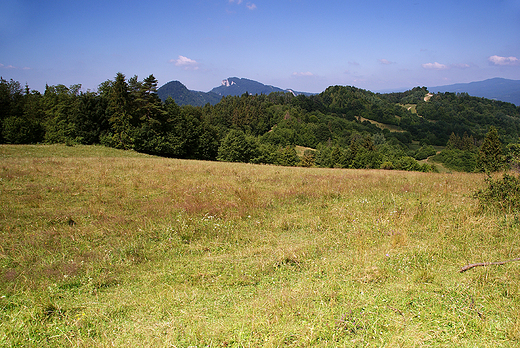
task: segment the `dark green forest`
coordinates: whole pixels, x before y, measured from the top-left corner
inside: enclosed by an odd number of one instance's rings
[[[400,93],[379,94],[349,86],[331,86],[320,94],[295,96],[291,93],[278,92],[257,95],[225,96],[215,105],[207,104],[203,106],[179,105],[170,98],[162,102],[157,93],[157,79],[152,75],[140,81],[136,75],[128,79],[119,72],[114,79],[102,82],[96,92],[82,92],[81,85],[63,86],[46,86],[43,94],[15,81],[0,79],[0,144],[96,144],[174,158],[229,161],[290,166],[309,166],[347,168],[368,168],[425,171],[436,171],[435,166],[427,158],[440,163],[451,170],[466,171],[498,170],[517,163],[520,131],[520,108],[514,104],[470,96],[464,93],[444,93],[430,94],[424,86]]]

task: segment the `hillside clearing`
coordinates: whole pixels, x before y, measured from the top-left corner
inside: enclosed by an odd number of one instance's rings
[[[359,116],[356,118],[361,122],[367,121],[377,126],[381,129],[387,129],[391,132],[406,132],[403,130],[398,126],[387,124],[382,123],[372,120]]]
[[[428,93],[424,98],[424,101],[427,102],[430,100],[433,95],[432,93]]]
[[[415,104],[400,104],[400,105],[414,114],[417,114],[416,107],[417,109],[417,105]]]

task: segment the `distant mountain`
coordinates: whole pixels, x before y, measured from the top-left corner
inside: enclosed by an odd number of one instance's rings
[[[189,90],[185,85],[178,81],[171,81],[162,86],[158,90],[158,97],[164,102],[170,95],[178,105],[185,105],[202,106],[208,103],[212,105],[216,104],[225,96],[240,96],[246,92],[253,95],[258,94],[263,94],[267,95],[273,92],[289,92],[295,95],[303,94],[308,96],[314,94],[312,93],[294,91],[290,89],[284,90],[280,88],[268,85],[252,80],[243,78],[232,77],[222,81],[221,85],[208,92],[202,92]]]
[[[520,80],[513,80],[501,78],[493,78],[487,80],[468,83],[462,83],[443,86],[432,87],[428,87],[428,90],[433,93],[444,92],[462,93],[465,92],[472,96],[481,97],[513,103],[517,106],[520,106]]]
[[[221,86],[213,88],[211,91],[212,92],[222,96],[229,96],[227,95],[239,96],[247,92],[248,93],[253,95],[258,94],[263,94],[267,95],[273,92],[289,92],[295,95],[303,94],[306,95],[312,95],[312,93],[294,91],[290,89],[284,90],[280,88],[269,85],[265,85],[259,82],[253,80],[242,78],[233,77],[223,80]]]
[[[159,98],[164,102],[170,95],[178,105],[184,105],[203,106],[208,103],[212,105],[216,104],[221,100],[222,96],[216,94],[211,92],[203,92],[188,90],[187,87],[178,81],[171,81],[163,85],[157,91]]]
[[[245,93],[254,94],[264,94],[268,95],[272,92],[285,92],[280,88],[262,84],[262,83],[255,81],[243,78],[232,77],[222,81],[221,85],[212,89],[211,92],[215,93],[222,96],[226,96],[230,95],[235,96],[239,96]]]

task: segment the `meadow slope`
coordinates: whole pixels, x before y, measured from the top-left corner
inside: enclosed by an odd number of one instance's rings
[[[298,168],[168,159],[94,146],[0,146],[0,151],[0,346],[9,347],[261,347],[514,347],[520,345],[520,263],[475,268],[459,274],[461,266],[475,262],[505,260],[520,256],[519,215],[480,210],[472,193],[484,186],[484,174],[396,172],[395,171]]]

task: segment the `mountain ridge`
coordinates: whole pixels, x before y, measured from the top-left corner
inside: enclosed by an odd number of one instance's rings
[[[273,92],[289,92],[296,96],[300,94],[308,95],[312,95],[312,93],[295,91],[292,89],[284,89],[270,85],[266,85],[256,81],[245,78],[231,77],[223,80],[220,86],[214,88],[209,92],[212,92],[224,96],[232,95],[237,96],[241,95],[245,93],[253,94],[265,94],[267,95]]]
[[[520,106],[520,80],[514,80],[496,77],[489,79],[467,83],[460,83],[448,85],[432,87],[428,87],[428,90],[432,93],[442,93],[446,92],[459,93],[467,93],[472,96],[481,97],[489,99],[513,103],[517,106]]]
[[[308,96],[315,94],[315,93],[302,92],[291,89],[284,89],[266,84],[246,78],[230,77],[221,81],[221,85],[212,89],[208,92],[189,90],[185,85],[178,81],[169,81],[158,89],[158,95],[163,102],[170,96],[174,99],[177,104],[184,105],[203,106],[207,104],[216,105],[224,96],[239,96],[245,93],[252,94],[269,94],[273,92],[287,93],[291,93],[296,96],[301,94]],[[432,93],[442,93],[446,92],[457,93],[467,93],[472,96],[507,102],[520,106],[520,80],[514,80],[496,77],[495,78],[467,83],[460,83],[442,86],[428,87],[428,91]],[[387,91],[382,94],[386,94],[391,93]]]
[[[302,94],[308,96],[313,95],[313,93],[296,91],[292,89],[284,89],[270,85],[266,85],[257,81],[244,78],[230,77],[221,81],[221,85],[207,92],[189,90],[186,86],[179,81],[175,80],[166,83],[159,88],[157,92],[160,99],[164,102],[167,98],[171,96],[177,104],[181,106],[185,105],[202,106],[208,103],[215,106],[224,96],[239,96],[245,93],[252,94],[269,94],[273,92],[290,93],[296,96]]]

